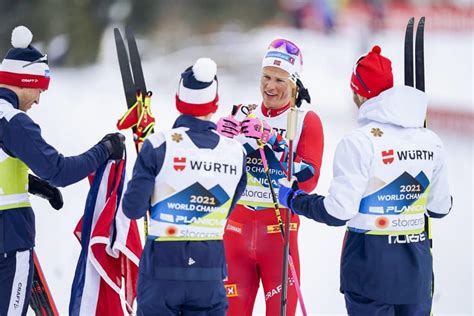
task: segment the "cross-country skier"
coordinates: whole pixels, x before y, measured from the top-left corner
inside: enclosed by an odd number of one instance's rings
[[[218,131],[223,135],[236,139],[242,143],[247,153],[247,187],[235,210],[231,215],[227,224],[224,238],[229,271],[226,287],[229,300],[229,316],[251,315],[260,281],[264,287],[267,315],[276,315],[280,313],[281,282],[283,259],[283,242],[263,164],[259,145],[263,146],[265,158],[268,162],[273,188],[278,189],[278,179],[285,177],[288,155],[288,146],[284,139],[287,123],[287,116],[293,96],[294,83],[302,71],[302,53],[297,45],[287,39],[279,38],[271,42],[263,58],[260,86],[263,103],[248,117],[240,111],[234,116],[223,117],[218,122]],[[310,193],[315,187],[319,177],[323,151],[324,139],[321,121],[315,112],[301,109],[298,114],[297,130],[293,150],[295,175],[299,179],[302,189]],[[290,229],[290,251],[299,277],[300,272],[297,235],[300,223],[297,215],[292,215]],[[297,301],[297,294],[293,282],[289,283],[288,294],[287,315],[295,315]],[[307,92],[298,79],[299,93],[298,104],[301,97],[308,98]],[[286,218],[287,209],[281,208],[281,217]]]
[[[288,206],[296,213],[331,226],[347,225],[341,260],[341,290],[344,294],[348,315],[430,315],[432,299],[432,259],[428,237],[425,228],[425,214],[435,218],[440,218],[448,214],[453,203],[449,191],[444,148],[442,142],[434,132],[423,127],[427,108],[427,94],[408,86],[393,87],[393,78],[390,60],[380,54],[380,46],[375,46],[368,54],[360,58],[354,68],[350,84],[353,91],[353,99],[359,110],[358,121],[360,127],[342,139],[336,149],[333,169],[334,175],[327,197],[316,194],[308,195],[297,188],[297,182],[281,181],[279,202]]]
[[[196,315],[225,316],[228,305],[223,281],[227,274],[223,240],[223,232],[226,219],[244,190],[246,182],[245,163],[245,154],[241,145],[236,141],[221,136],[215,131],[216,125],[210,120],[218,105],[218,85],[215,62],[208,58],[200,58],[182,73],[176,98],[176,107],[181,114],[174,123],[173,129],[153,134],[146,139],[135,164],[133,174],[123,200],[123,211],[129,218],[136,219],[145,216],[147,209],[151,211],[148,232],[148,236],[140,261],[137,299],[139,315]]]
[[[124,150],[124,137],[119,134],[108,134],[96,145],[81,155],[66,158],[42,138],[40,128],[26,113],[33,105],[39,103],[41,93],[48,89],[50,77],[46,56],[30,45],[33,35],[25,26],[19,26],[12,31],[12,48],[8,51],[0,67],[0,315],[25,315],[30,297],[34,267],[32,257],[35,235],[35,216],[30,203],[28,192],[48,197],[51,205],[57,209],[62,208],[62,196],[56,186],[67,186],[84,178],[96,169],[109,158],[116,159],[121,158]],[[38,177],[27,174],[30,168]]]

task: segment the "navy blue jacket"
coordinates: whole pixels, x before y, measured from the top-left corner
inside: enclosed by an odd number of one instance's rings
[[[140,262],[140,273],[153,278],[175,280],[223,280],[227,275],[223,241],[177,241],[155,242],[147,239]],[[150,200],[155,184],[155,178],[161,170],[166,151],[166,142],[155,149],[149,141],[145,141],[134,167],[132,179],[128,182],[128,187],[122,202],[125,215],[132,219],[137,219],[145,216],[146,212],[150,207]],[[173,128],[184,127],[190,128],[186,133],[199,148],[216,148],[220,137],[213,131],[217,127],[213,122],[201,120],[189,115],[181,115],[175,122]],[[243,159],[242,176],[237,187],[231,206],[231,211],[245,189],[247,180],[245,169],[245,159]],[[189,257],[196,262],[191,268],[188,264]]]
[[[0,147],[5,153],[22,161],[39,177],[56,186],[66,186],[82,179],[95,170],[108,159],[109,154],[105,144],[97,144],[81,155],[69,157],[65,157],[43,139],[41,135],[41,128],[24,112],[15,115],[9,122],[4,118],[0,119]],[[0,211],[0,253],[21,249],[26,249],[34,247],[35,229],[35,220],[32,208],[28,207]],[[5,88],[0,88],[0,98],[10,103],[14,108],[18,109],[18,96],[12,91]]]

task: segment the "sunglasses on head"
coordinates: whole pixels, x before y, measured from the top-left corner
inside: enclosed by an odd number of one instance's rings
[[[284,39],[275,39],[270,43],[269,48],[279,48],[284,45],[285,45],[286,52],[293,55],[298,55],[300,54],[300,50],[297,45],[288,40]]]

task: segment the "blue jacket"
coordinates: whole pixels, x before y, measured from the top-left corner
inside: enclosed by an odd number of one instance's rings
[[[38,176],[56,186],[66,186],[82,179],[95,170],[108,159],[109,155],[106,146],[102,144],[97,144],[81,155],[69,157],[65,157],[43,139],[41,135],[41,128],[24,112],[15,115],[10,121],[4,118],[0,119],[0,147],[5,153],[22,161]],[[26,249],[34,247],[35,229],[35,217],[31,207],[24,207],[0,211],[0,253],[21,249]],[[11,90],[4,88],[0,88],[0,98],[11,104],[14,108],[18,109],[19,103],[17,95]]]
[[[223,280],[227,275],[223,241],[175,241],[157,242],[147,239],[140,262],[140,273],[153,278],[160,279],[183,280]],[[150,207],[150,200],[155,184],[155,178],[161,170],[166,151],[166,142],[155,149],[149,141],[145,141],[135,164],[132,178],[129,182],[122,203],[125,215],[132,219],[137,219],[145,216],[146,212]],[[189,127],[187,134],[196,145],[201,148],[213,148],[217,146],[220,137],[213,130],[217,127],[213,122],[201,120],[189,115],[180,115],[174,124],[173,128],[182,127]],[[245,189],[246,184],[245,159],[243,159],[244,163],[242,167],[243,172],[232,201],[231,211]],[[191,269],[188,263],[188,258],[193,258],[196,262]]]

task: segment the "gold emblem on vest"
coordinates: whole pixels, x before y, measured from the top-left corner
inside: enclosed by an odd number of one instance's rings
[[[171,135],[172,141],[176,142],[177,143],[181,142],[183,139],[182,135],[179,133],[175,133]]]
[[[372,133],[374,137],[382,137],[383,133],[383,131],[379,128],[373,128],[371,129],[371,133]]]

